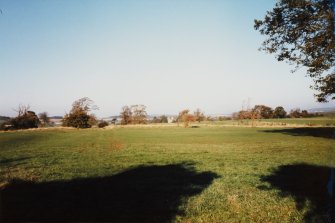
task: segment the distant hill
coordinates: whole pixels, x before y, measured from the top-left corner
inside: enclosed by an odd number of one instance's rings
[[[4,116],[0,116],[0,120],[5,121],[9,120],[10,118],[11,117]]]
[[[316,108],[308,109],[307,111],[310,113],[322,113],[335,112],[335,107],[326,107],[322,108]]]
[[[52,116],[48,118],[52,119],[62,119],[64,117],[60,116]]]
[[[0,116],[0,125],[6,122],[10,119],[10,117],[2,116]]]

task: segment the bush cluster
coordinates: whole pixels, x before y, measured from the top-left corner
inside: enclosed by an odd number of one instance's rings
[[[19,113],[19,115],[17,117],[9,119],[9,120],[1,124],[1,125],[0,129],[5,130],[12,130],[23,129],[34,128],[38,128],[39,123],[40,123],[39,119],[35,113],[36,112],[30,111],[25,111],[21,113]]]
[[[93,108],[94,110],[96,106],[93,105],[93,101],[87,97],[79,99],[73,103],[71,111],[67,114],[64,117],[62,121],[62,125],[67,127],[84,128],[91,128],[92,126],[97,124],[97,120],[95,116],[92,114],[87,113]]]
[[[98,127],[101,128],[103,128],[109,125],[107,121],[102,121],[98,123]]]

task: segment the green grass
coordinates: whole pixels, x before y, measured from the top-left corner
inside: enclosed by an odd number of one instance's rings
[[[287,125],[294,125],[315,126],[324,126],[331,127],[335,126],[335,118],[333,117],[316,117],[314,118],[295,118],[273,119],[262,119],[256,120],[255,119],[254,124],[260,126],[264,125],[265,126],[275,126],[280,125],[284,126]],[[251,120],[227,120],[223,121],[207,122],[202,122],[204,123],[214,125],[252,125],[253,121]]]
[[[201,127],[199,128],[164,127],[160,128],[121,128],[107,129],[23,131],[0,133],[0,181],[4,187],[1,191],[2,201],[2,218],[6,221],[41,221],[51,219],[78,221],[154,222],[328,222],[335,216],[327,210],[334,205],[334,201],[328,198],[326,186],[334,159],[334,128],[315,128],[283,129],[227,127]]]

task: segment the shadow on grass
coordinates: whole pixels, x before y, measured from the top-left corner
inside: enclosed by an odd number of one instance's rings
[[[178,164],[161,166],[156,165],[148,166],[140,166],[112,176],[97,178],[78,179],[69,181],[58,181],[42,183],[37,183],[18,180],[14,181],[1,191],[2,205],[2,217],[5,222],[42,221],[64,222],[65,221],[85,221],[134,222],[171,222],[177,214],[184,214],[180,207],[187,198],[200,193],[211,184],[214,179],[219,176],[212,172],[196,172],[191,164],[186,164],[182,163]]]
[[[31,159],[31,157],[20,157],[16,158],[0,158],[0,166],[3,165],[11,165],[13,163],[22,163],[24,161]]]
[[[261,130],[261,132],[272,133],[281,133],[294,136],[309,136],[325,138],[331,138],[335,139],[335,128],[331,127],[315,127],[311,128],[293,128],[281,129]]]
[[[334,193],[334,184],[333,180],[334,174],[330,167],[318,166],[300,163],[298,164],[284,165],[273,171],[270,175],[261,177],[261,181],[269,183],[270,187],[263,186],[258,188],[267,190],[276,189],[280,190],[280,196],[285,197],[290,196],[294,198],[298,210],[308,209],[304,216],[304,222],[335,222],[335,198],[329,194]]]
[[[35,143],[45,139],[47,137],[44,135],[28,132],[7,132],[9,133],[5,133],[1,134],[0,141],[1,146],[0,149],[2,150],[9,149],[7,148],[12,149],[19,146],[24,145],[31,143]]]

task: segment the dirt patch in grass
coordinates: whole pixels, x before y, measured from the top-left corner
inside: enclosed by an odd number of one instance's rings
[[[125,145],[124,144],[121,140],[113,139],[112,139],[109,145],[109,149],[111,149],[113,151],[117,151],[123,149]]]

